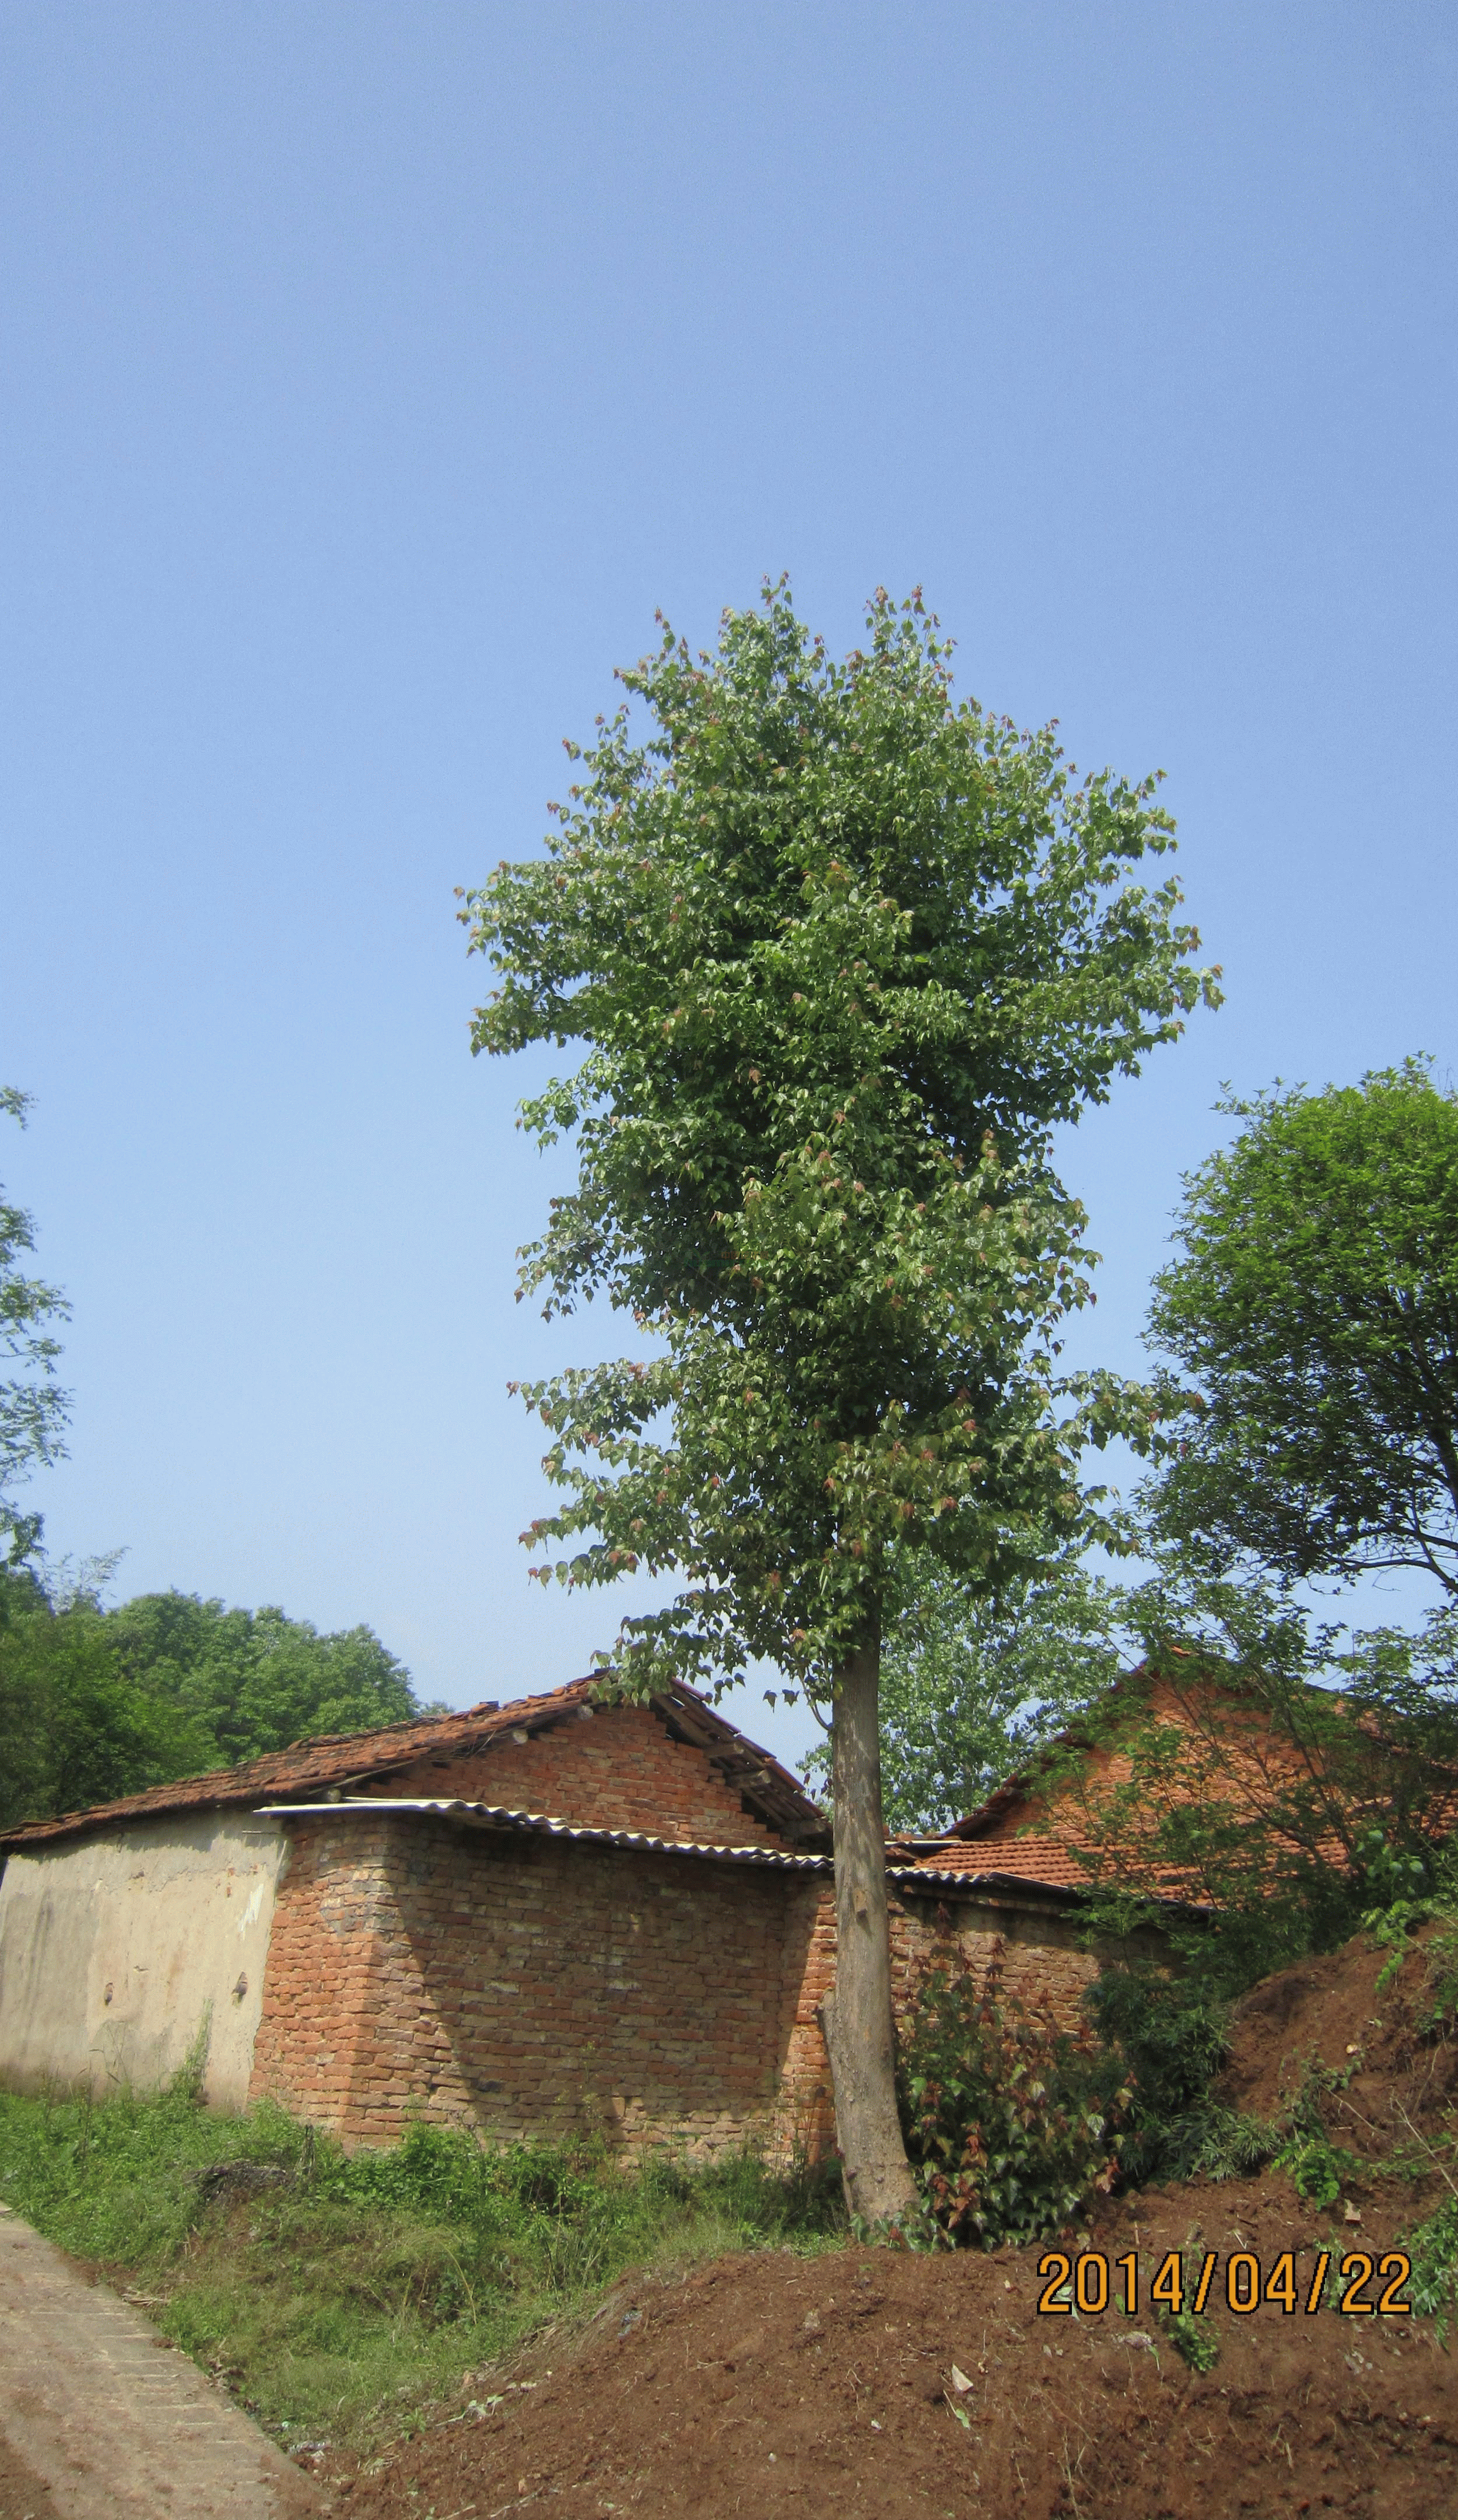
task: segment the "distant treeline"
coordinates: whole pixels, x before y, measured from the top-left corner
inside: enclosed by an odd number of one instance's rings
[[[169,1779],[239,1762],[319,1734],[370,1730],[423,1712],[406,1669],[366,1625],[328,1635],[271,1605],[252,1611],[174,1591],[144,1595],[109,1610],[90,1592],[55,1599],[36,1572],[0,1568],[0,1827],[118,1797]]]

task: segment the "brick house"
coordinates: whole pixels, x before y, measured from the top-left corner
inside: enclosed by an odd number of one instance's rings
[[[817,2008],[834,1973],[835,1927],[827,1819],[792,1776],[685,1685],[639,1708],[600,1702],[588,1679],[545,1695],[324,1741],[10,1832],[0,1892],[0,2080],[23,2089],[54,2083],[156,2085],[205,2040],[205,2097],[224,2108],[267,2095],[352,2142],[392,2140],[414,2117],[471,2126],[490,2141],[597,2128],[622,2144],[671,2143],[701,2156],[753,2139],[776,2157],[824,2149],[832,2135],[829,2076]],[[959,1948],[974,1964],[1003,1941],[1009,1981],[1027,1999],[1071,2018],[1094,1962],[1078,1948],[1082,1889],[1025,1867],[1013,1835],[993,1831],[994,1845],[952,1837],[887,1847],[898,1987],[929,1954]]]
[[[1243,1826],[1258,1830],[1285,1806],[1305,1800],[1311,1841],[1339,1868],[1346,1860],[1339,1836],[1320,1826],[1320,1811],[1342,1808],[1349,1822],[1367,1806],[1380,1824],[1391,1784],[1382,1737],[1367,1719],[1353,1718],[1357,1731],[1339,1769],[1333,1767],[1318,1727],[1298,1738],[1288,1725],[1275,1720],[1261,1692],[1178,1653],[1159,1672],[1142,1665],[1113,1685],[1087,1731],[1065,1733],[940,1839],[906,1841],[907,1851],[943,1867],[985,1866],[1044,1885],[1086,1889],[1094,1876],[1090,1854],[1104,1844],[1120,1880],[1198,1909],[1215,1895],[1195,1870],[1172,1864],[1160,1850],[1161,1827],[1190,1806],[1215,1807]],[[1430,1758],[1424,1770],[1430,1792],[1427,1825],[1441,1837],[1458,1820],[1458,1777],[1445,1791]],[[1347,1712],[1341,1695],[1313,1688],[1309,1694],[1324,1718]],[[1370,1744],[1371,1766],[1364,1779],[1354,1746]]]

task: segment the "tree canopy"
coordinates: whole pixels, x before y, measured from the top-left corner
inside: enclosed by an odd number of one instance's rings
[[[173,1591],[138,1597],[104,1615],[120,1670],[207,1730],[220,1764],[231,1764],[320,1735],[363,1732],[406,1720],[421,1712],[408,1672],[367,1625],[325,1634],[272,1605],[251,1611]]]
[[[19,1564],[38,1543],[42,1523],[38,1514],[22,1512],[15,1492],[33,1468],[53,1462],[63,1453],[66,1399],[54,1379],[61,1345],[47,1325],[65,1319],[69,1309],[59,1289],[25,1274],[19,1259],[34,1248],[33,1217],[0,1196],[0,1356],[20,1370],[0,1379],[0,1537],[11,1564]],[[0,1087],[0,1109],[23,1126],[31,1098],[12,1087]]]
[[[1039,1576],[1019,1578],[995,1593],[971,1589],[932,1560],[906,1566],[888,1606],[881,1654],[880,1702],[884,1811],[889,1827],[904,1832],[938,1832],[974,1810],[1035,1752],[1097,1702],[1126,1667],[1127,1597],[1122,1587],[1092,1574],[1075,1560],[1054,1561]]]
[[[1081,1214],[1047,1168],[1047,1134],[1174,1034],[1213,977],[1195,972],[1172,880],[1150,892],[1127,878],[1138,860],[1173,844],[1153,786],[1100,773],[1075,785],[1051,732],[1025,734],[950,693],[950,648],[919,603],[874,599],[866,648],[840,664],[803,627],[782,585],[757,610],[726,613],[717,653],[695,657],[666,627],[659,651],[622,677],[633,702],[600,727],[541,857],[503,865],[461,913],[499,982],[476,1020],[475,1047],[503,1054],[541,1040],[585,1046],[580,1065],[521,1105],[522,1123],[545,1143],[576,1130],[580,1177],[526,1256],[523,1283],[558,1311],[600,1289],[662,1342],[659,1355],[559,1376],[526,1391],[553,1436],[548,1469],[572,1500],[531,1536],[589,1544],[545,1572],[596,1584],[636,1565],[689,1577],[675,1607],[625,1623],[615,1668],[629,1687],[687,1671],[713,1683],[765,1654],[823,1696],[873,1618],[888,1551],[925,1545],[983,1583],[1018,1571],[1049,1525],[1078,1512],[1078,1453],[1124,1421],[1122,1394],[1098,1376],[1054,1392],[1057,1325],[1085,1298]]]
[[[0,1827],[81,1809],[219,1764],[209,1732],[123,1672],[96,1603],[83,1600],[62,1609],[54,1609],[32,1568],[0,1571]]]
[[[919,601],[872,600],[865,646],[840,663],[803,627],[782,583],[754,610],[726,612],[716,652],[694,656],[665,624],[659,650],[622,677],[630,699],[591,742],[542,856],[502,865],[461,913],[498,983],[475,1022],[477,1050],[581,1045],[580,1064],[521,1105],[521,1122],[544,1143],[575,1131],[580,1176],[525,1257],[523,1286],[558,1312],[600,1289],[656,1338],[656,1353],[557,1375],[526,1390],[552,1437],[546,1468],[568,1501],[524,1537],[578,1547],[543,1570],[572,1584],[602,1584],[635,1567],[684,1580],[674,1603],[622,1624],[615,1685],[637,1692],[689,1673],[718,1687],[767,1655],[832,1710],[839,1960],[825,2018],[850,2201],[870,2222],[910,2211],[915,2198],[896,2119],[876,1701],[883,1602],[899,1557],[920,1550],[981,1586],[1012,1579],[1086,1510],[1077,1473],[1085,1443],[1148,1428],[1139,1401],[1105,1376],[1059,1380],[1058,1328],[1086,1295],[1082,1214],[1049,1170],[1047,1134],[1172,1036],[1213,978],[1195,971],[1173,881],[1145,890],[1131,870],[1173,842],[1153,786],[1099,773],[1076,785],[1050,731],[1029,735],[951,695],[950,648]]]
[[[1248,1561],[1288,1581],[1397,1566],[1421,1568],[1458,1595],[1458,1099],[1437,1090],[1425,1063],[1412,1058],[1399,1068],[1368,1073],[1356,1087],[1276,1092],[1219,1106],[1245,1123],[1232,1142],[1188,1177],[1177,1222],[1178,1255],[1156,1281],[1149,1337],[1189,1378],[1167,1383],[1165,1404],[1183,1446],[1151,1494],[1156,1528],[1168,1544],[1202,1551],[1216,1566]]]
[[[423,1713],[405,1669],[366,1626],[329,1635],[273,1607],[250,1611],[176,1592],[143,1596],[108,1611],[87,1592],[52,1600],[33,1567],[0,1574],[0,1826],[81,1808],[332,1732],[364,1732]]]

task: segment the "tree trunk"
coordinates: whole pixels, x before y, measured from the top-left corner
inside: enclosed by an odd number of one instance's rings
[[[837,1947],[836,1983],[819,2007],[833,2081],[836,2125],[847,2203],[854,2217],[869,2226],[913,2220],[920,2203],[903,2141],[897,2102],[878,1716],[879,1638],[852,1655],[840,1673],[831,1723]]]

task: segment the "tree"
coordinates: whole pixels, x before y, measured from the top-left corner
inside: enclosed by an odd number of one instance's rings
[[[365,1732],[435,1710],[420,1705],[409,1673],[367,1625],[328,1635],[271,1605],[252,1611],[174,1591],[139,1597],[107,1614],[106,1627],[120,1667],[138,1685],[204,1727],[214,1745],[216,1764],[231,1764],[320,1735]]]
[[[1124,1591],[1074,1562],[1056,1561],[996,1591],[967,1587],[928,1552],[906,1560],[889,1605],[883,1639],[879,1694],[884,1811],[889,1825],[899,1832],[940,1832],[980,1805],[994,1788],[1095,1702],[1120,1675],[1128,1658],[1121,1646],[1125,1600]],[[812,1768],[829,1764],[819,1751]]]
[[[1146,1419],[1107,1376],[1058,1382],[1057,1327],[1085,1297],[1081,1213],[1050,1173],[1046,1134],[1180,1029],[1180,1014],[1214,984],[1192,971],[1173,882],[1145,892],[1129,869],[1172,840],[1152,789],[1101,774],[1073,787],[1051,733],[1023,734],[950,692],[950,650],[919,602],[872,601],[868,647],[838,664],[801,625],[782,582],[757,610],[726,613],[716,653],[694,657],[665,625],[659,650],[623,677],[630,702],[598,731],[541,857],[502,866],[461,912],[499,983],[475,1021],[477,1051],[582,1043],[581,1065],[521,1104],[521,1122],[545,1144],[575,1130],[580,1176],[524,1257],[522,1286],[558,1314],[600,1289],[656,1339],[654,1354],[568,1372],[525,1391],[552,1437],[546,1467],[569,1501],[523,1538],[588,1544],[539,1573],[599,1584],[637,1567],[685,1578],[673,1605],[623,1624],[612,1685],[638,1694],[685,1673],[725,1688],[767,1655],[830,1714],[839,1958],[825,2022],[847,2190],[854,2212],[873,2224],[916,2210],[896,2106],[876,1705],[884,1598],[901,1555],[925,1549],[968,1583],[1010,1581],[1083,1511],[1076,1471],[1083,1444]]]
[[[34,1225],[29,1213],[0,1198],[0,1354],[22,1370],[0,1383],[0,1538],[6,1539],[8,1563],[19,1565],[39,1543],[41,1516],[21,1512],[12,1491],[35,1466],[50,1464],[63,1454],[66,1396],[56,1386],[55,1372],[61,1344],[43,1325],[66,1318],[69,1309],[58,1289],[22,1273],[17,1259],[34,1248]],[[23,1126],[31,1098],[12,1087],[0,1087],[0,1109]]]
[[[140,1597],[108,1612],[85,1586],[61,1595],[29,1567],[0,1573],[0,1825],[89,1806],[166,1781],[227,1766],[320,1735],[368,1731],[434,1711],[419,1702],[408,1673],[367,1626],[328,1636],[273,1607],[254,1612],[176,1592]]]
[[[32,1569],[0,1569],[0,1827],[90,1806],[219,1764],[207,1729],[122,1672],[100,1606],[85,1595],[60,1610],[54,1607]]]
[[[1149,1338],[1192,1379],[1167,1382],[1165,1405],[1183,1444],[1150,1495],[1156,1531],[1168,1545],[1200,1550],[1217,1569],[1245,1560],[1290,1581],[1399,1566],[1422,1568],[1458,1596],[1458,1100],[1436,1089],[1425,1062],[1411,1058],[1400,1068],[1370,1073],[1358,1087],[1274,1093],[1219,1105],[1246,1126],[1188,1179],[1178,1220],[1179,1256],[1156,1279]]]

